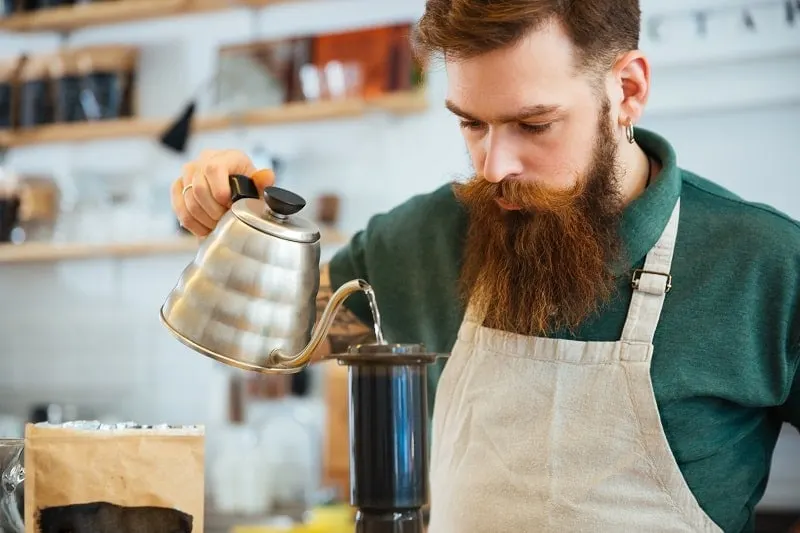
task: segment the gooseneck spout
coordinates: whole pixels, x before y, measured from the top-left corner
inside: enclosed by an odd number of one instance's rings
[[[290,354],[280,349],[274,349],[270,352],[268,360],[270,365],[286,368],[301,368],[308,364],[313,354],[327,336],[336,314],[345,300],[354,293],[360,291],[364,292],[370,300],[373,314],[376,337],[379,344],[384,343],[377,314],[377,309],[373,303],[374,295],[372,287],[365,281],[361,279],[355,279],[344,284],[334,292],[320,319],[314,328],[309,342],[298,354]]]

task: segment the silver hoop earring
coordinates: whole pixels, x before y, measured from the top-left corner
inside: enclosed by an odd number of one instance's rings
[[[632,144],[635,142],[634,130],[632,122],[629,122],[625,129],[626,137],[628,142]]]

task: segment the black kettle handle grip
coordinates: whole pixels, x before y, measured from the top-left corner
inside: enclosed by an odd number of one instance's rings
[[[235,174],[229,176],[229,181],[231,192],[231,203],[234,203],[240,199],[244,198],[259,199],[259,193],[254,181],[250,178],[243,175]]]

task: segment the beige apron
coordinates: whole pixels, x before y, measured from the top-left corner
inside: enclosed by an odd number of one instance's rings
[[[634,533],[721,532],[720,528],[703,512],[682,477],[663,432],[650,377],[652,342],[665,296],[671,284],[670,271],[679,217],[679,201],[660,239],[646,257],[644,268],[634,274],[634,291],[620,342],[587,342],[523,336],[482,327],[472,311],[468,311],[449,360],[438,384],[433,420],[431,460],[431,519],[428,533],[510,533],[541,532]]]

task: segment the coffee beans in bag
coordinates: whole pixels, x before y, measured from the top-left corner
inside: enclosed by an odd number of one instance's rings
[[[25,429],[25,533],[202,533],[204,506],[204,432],[202,427],[141,426],[132,423],[108,425],[92,422],[72,422],[58,425],[30,423]]]

